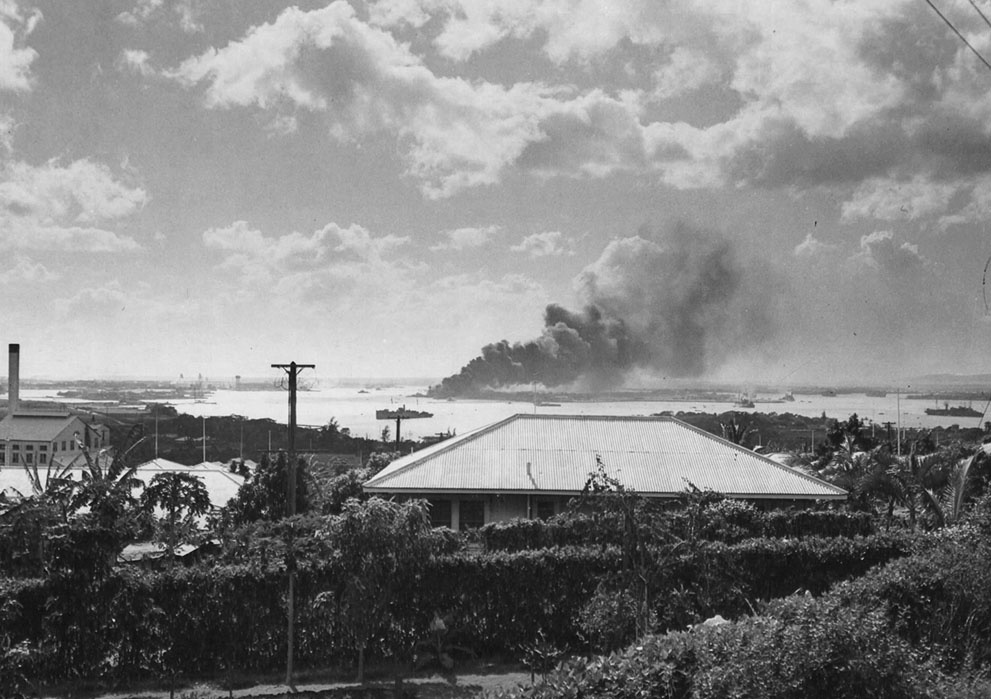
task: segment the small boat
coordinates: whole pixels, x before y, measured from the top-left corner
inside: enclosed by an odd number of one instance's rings
[[[741,408],[754,408],[755,404],[748,394],[745,393],[740,395],[734,405],[734,407]]]

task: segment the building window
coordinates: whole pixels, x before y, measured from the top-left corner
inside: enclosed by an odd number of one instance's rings
[[[445,527],[450,528],[452,523],[452,509],[450,500],[429,500],[428,503],[432,527]]]
[[[39,445],[38,450],[39,448],[39,451],[47,452],[48,448],[48,445]]]
[[[479,528],[484,525],[484,502],[479,500],[460,500],[459,523],[460,530],[473,529]]]
[[[538,519],[545,520],[552,518],[555,514],[555,504],[553,501],[545,500],[539,500],[536,504],[536,515]]]
[[[0,449],[0,465],[4,465],[5,463],[5,450],[1,448]]]
[[[28,464],[32,464],[33,462],[33,453],[26,453],[25,456],[25,463]]]
[[[39,463],[42,464],[46,464],[47,462],[47,454],[45,453],[40,453],[39,456]]]
[[[18,452],[14,452],[12,455],[12,463],[19,463],[19,456],[20,456]]]
[[[20,444],[14,443],[11,448],[15,451],[19,451],[20,449]]]
[[[67,449],[66,441],[64,439],[61,444],[61,447],[62,451],[66,451]]]
[[[24,446],[27,451],[33,451],[34,449],[34,445],[30,444]]]

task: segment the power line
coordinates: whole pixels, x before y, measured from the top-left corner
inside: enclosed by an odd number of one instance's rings
[[[988,18],[973,0],[967,0],[975,10],[981,17],[988,26],[991,27],[991,22]]]
[[[949,20],[933,3],[931,0],[924,0],[942,20],[975,55],[990,71],[991,65],[983,56]]]

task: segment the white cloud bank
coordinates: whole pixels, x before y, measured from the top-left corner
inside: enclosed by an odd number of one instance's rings
[[[77,160],[65,166],[53,160],[37,167],[21,161],[12,161],[0,166],[0,249],[43,250],[66,252],[127,252],[139,249],[138,243],[132,238],[107,229],[103,225],[132,215],[146,204],[148,196],[143,188],[125,183],[116,177],[107,166],[87,160]]]
[[[188,59],[167,75],[190,88],[201,88],[205,105],[211,109],[248,108],[264,112],[273,131],[295,134],[300,111],[321,116],[331,134],[343,143],[383,134],[396,137],[408,174],[429,198],[449,197],[467,188],[498,184],[511,168],[543,176],[605,177],[621,171],[647,174],[672,187],[838,188],[850,198],[843,211],[846,219],[916,220],[953,213],[954,195],[973,191],[975,177],[991,172],[991,99],[983,69],[955,37],[946,33],[923,4],[897,0],[874,3],[816,0],[757,5],[711,0],[672,5],[641,0],[412,0],[372,3],[362,13],[340,0],[318,10],[287,9],[272,21],[249,29],[241,38]],[[578,73],[618,60],[631,75],[631,87],[609,91],[559,79],[558,85],[530,80],[504,84],[457,76],[457,65],[512,39],[530,42],[554,65]],[[704,86],[721,106],[720,118],[697,123],[657,118],[651,104],[691,94]],[[975,16],[960,25],[980,48],[991,48],[991,37]],[[428,39],[441,62],[423,52],[423,42],[403,43],[399,38],[412,27]],[[441,72],[446,59],[455,70]]]

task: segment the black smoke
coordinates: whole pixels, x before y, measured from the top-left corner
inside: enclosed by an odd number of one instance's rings
[[[586,302],[581,312],[572,312],[554,303],[546,307],[542,334],[532,341],[511,343],[504,340],[484,346],[481,355],[431,389],[433,396],[469,395],[482,389],[541,384],[547,388],[577,384],[590,391],[619,386],[632,369],[644,369],[667,376],[682,377],[699,376],[709,369],[711,361],[727,355],[726,345],[739,337],[740,300],[745,272],[729,240],[719,235],[678,224],[661,236],[643,230],[639,235],[610,242],[598,260],[584,269],[574,282]]]

